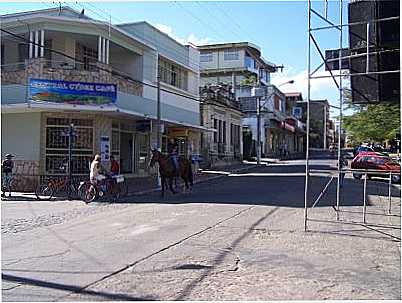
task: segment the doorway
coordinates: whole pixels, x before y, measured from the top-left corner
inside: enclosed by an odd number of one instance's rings
[[[121,173],[133,173],[133,161],[134,153],[133,134],[131,133],[125,132],[121,132],[120,135],[120,163]]]

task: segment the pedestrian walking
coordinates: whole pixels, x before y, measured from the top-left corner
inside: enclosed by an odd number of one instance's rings
[[[2,171],[3,175],[2,186],[2,193],[1,197],[5,198],[5,193],[8,188],[9,193],[9,197],[11,197],[11,188],[12,172],[14,165],[14,163],[12,159],[14,156],[10,154],[6,154],[5,157],[6,158],[2,163]]]

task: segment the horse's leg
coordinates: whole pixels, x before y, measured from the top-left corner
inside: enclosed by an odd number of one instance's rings
[[[175,190],[173,188],[173,177],[170,177],[169,180],[169,187],[172,193],[175,194],[176,194]]]
[[[164,197],[165,185],[165,178],[162,174],[161,176],[161,196]]]
[[[191,163],[189,165],[188,174],[189,180],[191,187],[192,188],[194,184],[193,183],[193,173]]]

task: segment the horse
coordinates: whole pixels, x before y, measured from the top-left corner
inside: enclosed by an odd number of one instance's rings
[[[183,193],[187,190],[191,190],[189,183],[193,187],[193,176],[191,166],[191,161],[180,156],[178,160],[179,164],[179,170],[177,173],[175,170],[172,162],[169,156],[166,156],[157,150],[155,148],[152,152],[152,156],[149,166],[153,167],[157,161],[159,165],[159,170],[161,178],[161,183],[162,189],[161,194],[162,198],[164,195],[166,182],[169,181],[169,187],[170,191],[174,194],[176,193],[173,188],[173,181],[178,175],[184,180],[184,184]]]

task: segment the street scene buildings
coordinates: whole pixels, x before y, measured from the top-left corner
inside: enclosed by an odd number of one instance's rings
[[[400,2],[396,0],[305,1],[268,1],[168,1],[0,3],[1,155],[2,159],[1,242],[2,302],[148,301],[401,300],[401,233]]]

